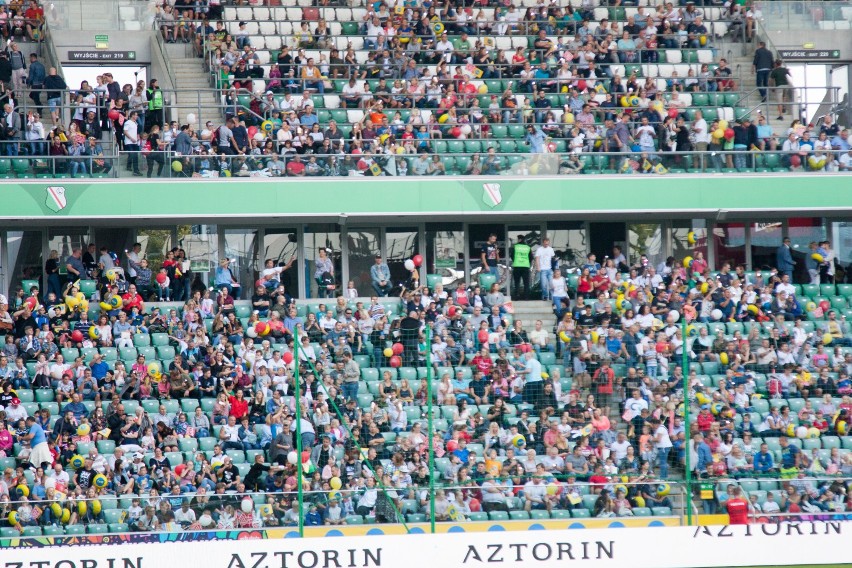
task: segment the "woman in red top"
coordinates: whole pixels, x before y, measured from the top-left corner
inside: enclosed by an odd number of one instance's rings
[[[588,269],[584,269],[579,277],[577,284],[577,292],[586,298],[592,297],[591,296],[593,288],[593,283]]]
[[[244,397],[242,390],[237,390],[234,397],[232,395],[229,399],[230,404],[229,415],[236,417],[238,421],[244,416],[248,414],[248,402]]]
[[[610,286],[610,280],[607,275],[605,271],[601,270],[592,278],[592,283],[594,290],[595,296],[602,293],[606,294],[609,290]]]
[[[485,376],[490,375],[494,365],[489,353],[488,347],[483,347],[480,351],[471,361],[471,365],[481,372]]]

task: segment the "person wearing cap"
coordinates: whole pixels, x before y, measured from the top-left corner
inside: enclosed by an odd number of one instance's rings
[[[392,287],[390,280],[391,277],[389,268],[387,264],[383,262],[381,254],[375,254],[375,264],[370,268],[371,282],[372,286],[378,296],[383,297],[387,297]]]

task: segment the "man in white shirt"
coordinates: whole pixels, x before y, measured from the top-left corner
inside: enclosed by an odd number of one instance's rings
[[[612,453],[613,461],[617,465],[626,457],[628,448],[631,446],[630,442],[627,440],[624,432],[618,432],[616,441],[611,444],[610,449]]]
[[[343,86],[341,91],[340,104],[341,108],[358,108],[361,100],[361,96],[364,92],[355,79],[356,78],[350,78],[347,84]]]
[[[547,301],[551,300],[551,283],[553,276],[552,265],[552,261],[555,255],[554,249],[551,246],[549,238],[546,237],[542,240],[542,244],[535,251],[534,256],[536,263],[536,267],[539,272],[542,300]]]
[[[124,149],[128,154],[127,169],[132,171],[134,176],[143,176],[139,169],[139,156],[140,146],[138,132],[137,115],[137,111],[131,111],[123,125],[124,141]]]
[[[140,261],[141,243],[133,243],[132,249],[126,252],[128,261],[128,275],[131,283],[135,283],[135,280],[137,273],[133,266],[138,265]]]
[[[272,290],[276,289],[280,284],[280,275],[291,267],[297,258],[294,255],[285,266],[275,266],[275,262],[272,258],[265,261],[265,268],[261,273],[261,277],[264,282],[264,285],[267,289]]]
[[[696,109],[695,114],[695,118],[692,127],[692,131],[694,135],[696,150],[700,152],[705,152],[711,139],[706,120],[703,119],[702,111]]]
[[[552,351],[552,347],[548,342],[548,332],[543,327],[543,322],[537,319],[534,325],[535,329],[529,333],[529,338],[534,348],[537,352],[546,351]]]
[[[453,54],[455,49],[453,45],[449,40],[446,32],[443,32],[437,44],[435,49],[436,53],[441,54],[442,58],[448,63],[452,63]]]

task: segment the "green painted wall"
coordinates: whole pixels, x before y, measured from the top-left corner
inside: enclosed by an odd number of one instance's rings
[[[208,218],[212,216],[318,216],[396,214],[424,215],[514,213],[646,213],[686,212],[716,216],[717,211],[845,212],[852,211],[852,176],[824,175],[718,176],[628,176],[618,177],[586,176],[530,179],[410,178],[403,181],[394,178],[326,179],[313,181],[229,180],[122,182],[69,181],[63,184],[13,183],[0,185],[0,220],[16,220],[57,218],[80,219],[130,217],[145,218]]]

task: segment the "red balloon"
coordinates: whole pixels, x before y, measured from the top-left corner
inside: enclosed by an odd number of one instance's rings
[[[577,88],[579,91],[583,91],[587,90],[587,84],[585,80],[579,80],[577,84]]]
[[[464,88],[465,93],[470,94],[475,94],[478,92],[478,88],[474,85],[470,83],[468,83]]]
[[[456,440],[449,440],[446,445],[446,450],[449,452],[453,452],[458,449],[458,444]]]
[[[165,282],[167,278],[166,274],[162,273],[158,273],[156,277],[156,281],[161,284],[165,283]]]
[[[450,306],[448,309],[448,315],[451,317],[455,316],[456,312],[456,307],[454,306]]]
[[[819,302],[819,307],[825,312],[830,309],[830,304],[827,300],[823,300]]]
[[[71,334],[71,340],[76,343],[82,342],[84,339],[83,333],[79,330],[74,330]]]
[[[248,134],[250,138],[254,138],[258,131],[258,128],[255,126],[249,126],[247,130]]]
[[[731,128],[727,128],[724,133],[725,140],[726,139],[732,139],[735,135],[735,131]]]
[[[31,296],[27,298],[26,299],[24,303],[31,311],[35,311],[35,310],[38,305],[38,301],[37,298]]]
[[[484,330],[481,330],[478,334],[478,339],[480,343],[487,343],[488,339],[488,332]]]
[[[793,154],[790,158],[790,162],[792,167],[800,167],[801,165],[801,157],[798,155]]]
[[[289,351],[288,351],[284,353],[283,352],[282,359],[285,363],[285,364],[289,365],[294,359],[293,353]]]
[[[115,109],[111,109],[108,111],[108,115],[109,119],[114,120],[118,120],[118,119],[120,115],[119,111]]]
[[[421,266],[423,262],[423,258],[421,255],[417,254],[412,257],[412,260],[417,268]]]
[[[390,366],[396,368],[401,367],[402,363],[402,362],[401,358],[397,355],[393,355],[389,360]]]
[[[186,468],[186,464],[179,464],[175,467],[174,471],[177,476],[181,476]]]
[[[678,116],[679,112],[676,108],[670,108],[667,113],[670,118],[675,118]]]
[[[255,325],[255,330],[258,335],[265,335],[267,331],[269,325],[262,321],[258,321]]]
[[[451,137],[456,138],[457,138],[461,135],[461,131],[459,127],[457,126],[451,128],[449,133]]]
[[[302,453],[302,463],[306,463],[309,461],[311,452],[305,449]]]
[[[657,343],[656,346],[656,351],[659,353],[664,353],[666,349],[666,345],[663,343]]]
[[[481,511],[481,504],[479,500],[474,498],[470,500],[469,505],[471,512],[477,512]]]
[[[404,351],[404,346],[400,343],[394,343],[392,346],[392,351],[394,355],[401,355]]]

